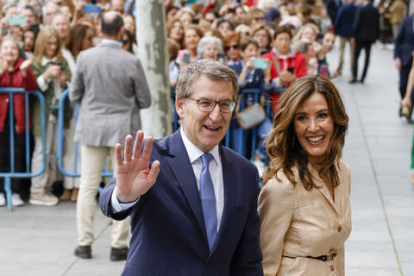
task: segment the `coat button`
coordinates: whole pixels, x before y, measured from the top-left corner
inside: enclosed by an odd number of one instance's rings
[[[341,232],[342,231],[342,227],[340,225],[338,228],[338,232]]]
[[[6,97],[5,102],[9,102],[9,99],[7,98]]]
[[[331,271],[334,271],[334,266],[332,264],[330,268],[331,268]]]

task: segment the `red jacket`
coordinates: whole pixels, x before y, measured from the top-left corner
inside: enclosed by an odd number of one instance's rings
[[[271,51],[263,55],[262,57],[269,60],[271,65],[271,78],[274,79],[278,77],[278,73],[272,57],[273,56],[279,61],[280,69],[280,70],[284,70],[288,68],[289,67],[294,67],[294,72],[297,78],[300,78],[307,75],[306,65],[306,61],[304,56],[301,54],[293,50],[291,52],[287,57],[286,59],[281,58],[273,51],[275,50],[271,50]],[[290,86],[289,82],[286,86],[286,88]]]
[[[18,88],[22,87],[27,91],[33,91],[37,90],[37,83],[35,78],[30,67],[28,68],[26,77],[23,76],[19,68],[24,60],[19,58],[14,66],[12,75],[12,77],[7,69],[3,74],[0,74],[0,87],[13,87]],[[20,133],[24,132],[26,127],[25,122],[25,95],[20,93],[13,94],[13,102],[15,122],[15,127],[16,133]],[[4,132],[4,128],[6,116],[6,111],[9,112],[7,108],[9,104],[9,94],[0,93],[0,132]],[[30,113],[29,124],[30,130],[32,127],[31,114]]]

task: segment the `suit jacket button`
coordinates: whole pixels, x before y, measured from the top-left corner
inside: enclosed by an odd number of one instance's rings
[[[332,264],[330,268],[331,268],[331,271],[334,271],[334,266]]]
[[[340,225],[338,228],[338,232],[341,232],[342,231],[342,227]]]

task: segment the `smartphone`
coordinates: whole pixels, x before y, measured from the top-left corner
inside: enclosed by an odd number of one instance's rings
[[[224,64],[225,54],[223,53],[218,53],[217,60],[219,62],[222,64]]]
[[[183,62],[189,64],[190,62],[190,54],[189,53],[185,53],[183,56]]]
[[[253,66],[258,69],[267,69],[269,65],[269,63],[267,59],[260,58],[256,58],[254,59],[253,60]]]
[[[293,74],[294,74],[294,67],[288,67],[287,70],[288,71]]]
[[[261,51],[260,49],[260,55],[263,55],[269,52],[271,50],[266,49],[262,49]]]
[[[10,26],[14,26],[16,25],[21,26],[26,24],[26,20],[25,16],[21,15],[17,15],[15,16],[11,16],[7,18],[8,23]]]
[[[100,8],[96,5],[92,4],[85,4],[83,10],[84,13],[96,13],[100,14],[101,12]]]

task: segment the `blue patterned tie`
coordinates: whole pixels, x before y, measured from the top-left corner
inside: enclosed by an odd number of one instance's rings
[[[217,223],[216,202],[213,184],[209,170],[209,165],[211,160],[213,156],[209,153],[206,153],[201,156],[202,160],[202,169],[200,177],[200,195],[205,224],[209,246],[211,251],[215,241],[217,234]]]

